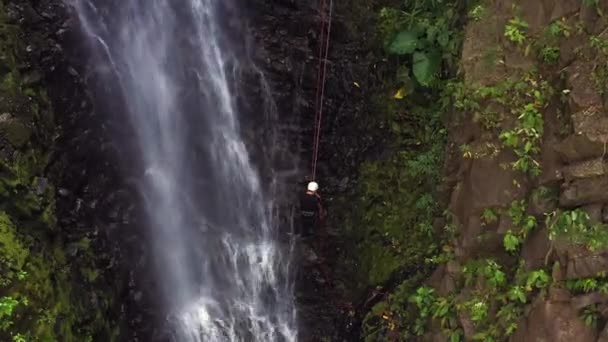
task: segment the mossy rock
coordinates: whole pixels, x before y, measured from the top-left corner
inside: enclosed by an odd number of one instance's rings
[[[4,137],[14,148],[19,148],[25,145],[30,139],[32,135],[32,130],[20,121],[13,118],[7,113],[3,113],[5,114],[0,114],[0,136]]]

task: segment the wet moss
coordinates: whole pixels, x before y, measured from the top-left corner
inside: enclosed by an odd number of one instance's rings
[[[12,146],[18,148],[22,147],[30,140],[32,133],[31,129],[24,124],[18,121],[12,120],[4,122],[0,122],[0,134],[4,136]]]
[[[53,144],[52,138],[55,134],[52,107],[44,87],[44,80],[34,69],[22,74],[17,66],[27,64],[24,58],[24,45],[19,27],[8,23],[5,8],[5,0],[0,1],[0,299],[5,299],[12,309],[0,315],[0,341],[11,341],[20,338],[30,341],[115,341],[119,335],[116,325],[107,318],[114,302],[112,297],[105,294],[103,272],[96,266],[96,256],[92,251],[90,239],[84,236],[70,244],[59,233],[55,209],[55,188],[45,171]],[[74,246],[74,251],[69,250],[70,245]]]

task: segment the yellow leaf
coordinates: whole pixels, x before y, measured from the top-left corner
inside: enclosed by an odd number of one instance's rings
[[[360,88],[360,86],[358,82],[353,82],[354,86],[357,86],[355,87]]]
[[[402,87],[395,93],[393,97],[396,99],[403,99],[406,95],[406,89],[403,87]]]

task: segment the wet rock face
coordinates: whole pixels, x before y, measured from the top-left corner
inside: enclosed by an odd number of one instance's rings
[[[317,88],[318,57],[320,41],[319,32],[321,26],[318,3],[314,1],[292,0],[257,0],[248,5],[251,21],[251,32],[254,42],[252,56],[257,65],[262,68],[277,106],[280,131],[291,155],[296,157],[297,165],[289,164],[295,172],[288,180],[291,194],[287,208],[297,205],[297,194],[305,189],[304,177],[310,176],[312,160],[315,122],[315,95]],[[366,89],[372,88],[376,80],[374,74],[369,72],[371,60],[362,41],[367,33],[362,32],[353,37],[353,31],[348,28],[354,19],[350,17],[352,8],[360,4],[347,1],[334,1],[331,43],[328,60],[324,110],[321,129],[319,165],[317,177],[321,186],[321,194],[331,215],[333,197],[353,187],[359,165],[372,146],[379,147],[368,132],[360,132],[360,121],[364,116],[365,91],[353,84],[356,83]],[[302,341],[317,341],[322,339],[339,340],[338,332],[341,328],[343,290],[336,290],[331,282],[341,270],[331,267],[331,261],[339,256],[340,240],[329,231],[326,246],[319,256],[330,262],[325,265],[309,261],[307,247],[303,246],[295,261],[297,268],[296,298],[299,306]]]
[[[56,131],[50,133],[54,138],[46,176],[56,189],[56,212],[59,238],[65,245],[66,254],[77,266],[77,260],[82,257],[79,253],[78,242],[85,238],[89,240],[95,266],[94,270],[96,282],[89,284],[87,290],[106,301],[111,307],[101,319],[116,327],[120,327],[120,340],[137,341],[137,331],[153,331],[153,323],[144,321],[146,302],[151,303],[149,281],[138,274],[144,274],[148,256],[141,242],[142,236],[136,228],[137,216],[135,193],[131,184],[126,184],[119,168],[122,148],[111,143],[114,118],[105,116],[103,110],[94,107],[88,92],[88,72],[87,58],[79,28],[69,7],[61,0],[42,0],[37,1],[8,1],[8,12],[24,32],[23,41],[26,45],[27,57],[24,66],[26,85],[39,84],[44,87],[52,104]],[[4,123],[11,122],[12,117],[5,117]]]
[[[250,6],[251,14],[251,33],[256,45],[252,52],[255,63],[262,68],[277,107],[278,122],[285,146],[289,152],[292,162],[288,164],[293,175],[285,180],[288,184],[286,200],[284,208],[288,210],[297,204],[299,191],[304,189],[304,178],[309,174],[314,114],[314,96],[317,61],[315,57],[316,33],[318,25],[316,9],[312,2],[300,1],[257,1]],[[312,341],[325,335],[331,329],[334,312],[328,305],[330,301],[326,296],[328,289],[323,277],[315,263],[319,258],[310,248],[303,244],[298,244],[294,262],[296,277],[296,298],[299,314],[300,338],[304,341]],[[294,222],[296,229],[300,225],[295,216]]]
[[[578,1],[507,1],[486,1],[487,17],[477,22],[471,21],[467,27],[462,59],[465,84],[474,88],[496,85],[510,77],[527,74],[534,68],[541,77],[551,83],[554,98],[542,111],[544,134],[538,159],[544,173],[538,177],[529,177],[502,165],[508,165],[518,158],[505,148],[498,156],[488,160],[462,160],[456,186],[448,210],[456,215],[461,235],[457,240],[456,259],[463,264],[475,258],[492,258],[507,264],[523,261],[527,271],[554,268],[547,294],[538,294],[526,304],[516,332],[509,341],[601,341],[606,339],[605,319],[606,299],[596,289],[586,290],[583,295],[569,288],[573,282],[597,277],[608,270],[606,250],[594,251],[565,239],[548,240],[551,227],[545,227],[546,214],[578,209],[589,215],[588,229],[593,224],[606,221],[608,179],[606,169],[606,142],[608,138],[605,91],[606,80],[598,76],[598,70],[603,70],[606,56],[593,47],[591,41],[604,38],[608,22],[597,17],[608,5],[608,1],[599,1],[598,5],[588,6]],[[561,52],[559,61],[553,66],[548,66],[532,54],[525,53],[505,37],[505,26],[516,15],[527,23],[526,41],[540,41],[550,25],[558,21],[569,27],[581,27],[578,31],[573,30],[556,44]],[[499,216],[497,227],[483,224],[483,211],[488,208],[508,211],[514,200],[524,200],[527,206],[524,214],[534,216],[539,224],[514,255],[504,254],[503,238],[508,230],[517,229],[511,214]],[[476,124],[472,121],[451,129],[455,142],[475,136],[471,145],[500,142],[477,131],[473,134],[456,130]],[[598,309],[599,327],[583,323],[581,314]],[[453,279],[445,275],[433,283],[440,291],[452,287]],[[484,56],[497,48],[500,52],[493,65],[484,65]],[[554,193],[542,200],[535,196],[539,188],[550,188]],[[488,230],[499,238],[488,248],[488,240],[479,238],[488,235]],[[465,339],[471,338],[474,328],[464,320]],[[513,127],[506,114],[502,130]],[[463,294],[474,289],[464,286]]]
[[[90,93],[104,94],[104,98],[119,97],[95,77],[93,56],[88,55],[78,22],[68,6],[62,0],[10,1],[7,14],[24,29],[27,55],[23,70],[25,86],[44,85],[55,112],[54,121],[58,128],[55,132],[50,161],[44,178],[36,184],[41,193],[52,184],[56,189],[57,217],[61,240],[65,240],[65,250],[70,260],[80,258],[78,241],[89,239],[100,279],[87,290],[111,299],[112,305],[105,313],[111,326],[120,326],[120,341],[155,341],[162,335],[155,323],[163,317],[155,317],[154,282],[149,276],[150,255],[145,248],[145,233],[139,229],[141,220],[136,193],[128,175],[134,175],[133,170],[121,168],[124,145],[116,144],[112,137],[124,136],[121,102],[95,102]],[[271,90],[276,102],[277,119],[271,123],[278,125],[285,143],[282,153],[273,154],[272,162],[289,175],[286,180],[291,184],[282,206],[291,210],[303,185],[299,183],[310,171],[314,122],[314,102],[316,88],[319,18],[316,2],[300,0],[256,0],[247,3],[246,17],[250,19],[252,37],[255,45],[250,52],[257,65],[263,69],[268,89],[261,89],[259,76],[253,71],[244,81],[249,97]],[[352,187],[356,171],[365,151],[370,151],[375,144],[371,139],[361,139],[356,123],[363,115],[364,88],[372,88],[376,80],[369,72],[370,59],[348,28],[350,1],[336,1],[326,89],[326,105],[322,129],[319,177],[327,203],[331,205],[331,196]],[[301,310],[302,341],[329,338],[336,340],[339,295],[328,281],[333,271],[319,266],[306,248],[296,262],[299,266],[297,295]],[[14,147],[25,146],[33,134],[17,115],[26,115],[26,111],[7,112],[0,109],[0,131],[10,129],[11,134],[5,136]],[[255,113],[256,104],[242,104],[246,111]],[[252,133],[252,141],[266,131]],[[0,75],[4,69],[0,61]]]

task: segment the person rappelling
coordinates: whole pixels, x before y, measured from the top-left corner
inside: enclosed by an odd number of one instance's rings
[[[323,251],[326,238],[325,233],[324,221],[326,214],[322,205],[321,197],[318,192],[319,188],[319,184],[315,181],[316,177],[321,137],[321,132],[326,81],[332,21],[333,1],[322,0],[321,5],[321,24],[319,42],[319,46],[317,83],[315,101],[315,113],[312,164],[312,168],[306,192],[301,194],[300,202],[301,210],[301,236],[306,239],[312,237],[318,253],[322,253]]]
[[[303,238],[307,238],[312,237],[319,226],[324,214],[320,196],[318,193],[319,186],[317,182],[312,181],[308,183],[306,192],[303,193],[300,199],[301,221],[301,234]]]

